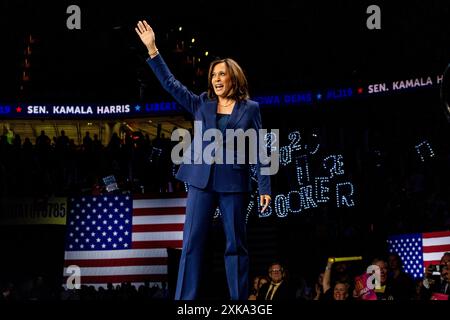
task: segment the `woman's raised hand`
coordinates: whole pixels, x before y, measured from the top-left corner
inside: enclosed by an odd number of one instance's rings
[[[149,52],[150,53],[154,52],[157,50],[155,42],[155,35],[152,28],[150,26],[145,20],[141,21],[138,21],[137,26],[135,29],[136,32],[139,36],[141,40],[147,48]]]

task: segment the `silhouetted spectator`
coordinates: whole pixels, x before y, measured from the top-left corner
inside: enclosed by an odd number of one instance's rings
[[[42,151],[46,151],[49,149],[51,142],[50,138],[46,135],[44,130],[42,130],[40,136],[37,137],[36,142],[36,146],[38,150]]]
[[[389,283],[391,289],[392,295],[395,300],[412,300],[415,292],[415,285],[413,280],[408,274],[404,272],[403,268],[403,264],[399,255],[393,253],[388,256],[388,265],[389,269],[388,278],[387,282]]]
[[[85,134],[85,137],[83,139],[83,147],[85,152],[89,153],[93,151],[93,141],[90,135],[89,131],[88,130]]]

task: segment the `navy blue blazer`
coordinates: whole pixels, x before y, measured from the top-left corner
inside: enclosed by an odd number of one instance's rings
[[[184,181],[195,187],[203,189],[207,187],[211,174],[214,174],[214,190],[218,192],[247,192],[251,191],[251,179],[250,168],[248,164],[238,164],[235,156],[235,160],[233,164],[208,164],[202,159],[201,163],[196,163],[195,159],[202,156],[204,148],[210,144],[210,141],[202,141],[201,151],[191,147],[189,153],[191,153],[194,161],[190,163],[182,163],[177,173],[177,179]],[[217,99],[212,100],[208,98],[206,92],[199,95],[194,94],[177,80],[175,78],[171,72],[160,54],[152,59],[148,57],[147,62],[163,87],[181,106],[193,116],[195,121],[201,121],[203,132],[212,128],[216,129]],[[261,129],[261,117],[258,103],[251,100],[247,100],[236,103],[225,129],[241,129],[246,130],[252,128],[257,130]],[[259,157],[256,164],[259,190],[260,195],[271,195],[270,176],[266,175],[261,175],[260,170],[261,165]],[[224,161],[226,156],[224,153],[223,157]],[[216,167],[212,171],[212,166]]]

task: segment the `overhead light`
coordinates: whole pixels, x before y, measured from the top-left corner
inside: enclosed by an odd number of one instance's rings
[[[205,56],[208,56],[209,54],[209,52],[207,50],[205,53]]]
[[[180,31],[182,31],[182,26],[181,26],[177,29]]]
[[[195,38],[192,38],[191,41],[191,43],[195,43]]]

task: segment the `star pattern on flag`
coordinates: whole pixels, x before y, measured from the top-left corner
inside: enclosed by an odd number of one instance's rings
[[[389,238],[388,243],[389,253],[397,253],[400,257],[402,259],[404,271],[409,274],[416,279],[423,277],[424,269],[423,264],[422,239],[421,234],[408,234],[391,237]]]
[[[89,250],[115,250],[126,249],[131,246],[132,236],[131,228],[132,214],[132,199],[128,196],[106,195],[108,196],[82,198],[75,205],[68,216],[66,250],[70,251]]]

